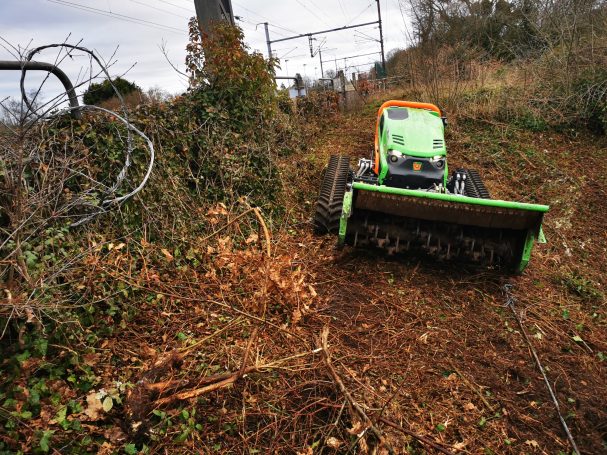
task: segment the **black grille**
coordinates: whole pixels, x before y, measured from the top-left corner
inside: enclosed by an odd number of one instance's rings
[[[392,138],[393,142],[400,145],[404,145],[404,140],[403,136],[394,134],[393,133]]]
[[[433,149],[439,149],[443,148],[444,144],[444,141],[441,139],[434,139],[433,142]]]

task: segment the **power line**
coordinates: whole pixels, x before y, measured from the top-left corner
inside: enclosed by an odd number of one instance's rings
[[[191,5],[192,4],[192,0],[180,0],[187,3]],[[159,0],[157,1],[161,1],[163,0]]]
[[[402,31],[404,39],[405,39],[405,43],[406,45],[407,41],[412,42],[413,40],[411,33],[409,30],[403,11],[403,7],[401,1],[402,0],[397,0],[397,1],[404,27],[404,30]]]
[[[380,52],[378,51],[374,51],[376,52],[373,52],[351,56],[343,57],[335,57],[331,60],[327,60],[322,62],[324,63],[328,63],[332,61],[339,60],[344,60],[352,59],[360,57],[364,57],[367,56],[380,54]]]
[[[313,0],[308,0],[310,4],[324,15],[327,19],[331,20],[331,16],[327,13],[322,10]]]
[[[315,0],[308,0],[312,5],[313,6],[319,10],[323,10],[313,1]],[[327,18],[330,18],[332,16],[328,13],[325,13],[323,12]]]
[[[49,2],[81,10],[100,15],[117,19],[161,30],[183,34],[184,30],[158,23],[116,13],[71,2],[64,0],[48,0]]]
[[[272,27],[278,28],[286,31],[290,33],[298,33],[293,30],[287,28],[283,26],[281,26],[274,24],[270,24],[270,23],[269,19],[265,17],[260,15],[254,11],[238,3],[234,2],[234,4],[246,11],[256,16],[264,21],[269,23]]]
[[[289,56],[289,60],[293,59],[304,58],[309,57],[308,54],[301,54],[299,55]],[[284,55],[283,57],[285,57]]]
[[[306,37],[310,38],[311,36],[333,32],[339,31],[371,25],[377,24],[379,22],[377,21],[368,22],[354,25],[348,25],[332,29],[326,30],[310,33],[305,33],[290,37],[276,40],[267,40],[269,44],[288,40],[301,38]]]
[[[350,69],[353,68],[357,68],[357,71],[359,71],[358,68],[364,67],[368,67],[372,66],[374,67],[376,63],[382,63],[375,61],[374,62],[370,62],[362,64],[354,65],[347,65],[341,69],[345,70],[343,71],[345,72]]]
[[[340,9],[343,15],[345,20],[347,20],[347,17],[341,0],[338,0]]]
[[[323,19],[319,16],[312,10],[307,7],[301,0],[296,0],[298,4],[299,4],[310,13],[319,20],[323,22],[329,26],[332,26],[329,24]]]
[[[255,23],[241,17],[241,21],[253,26],[255,26],[255,31],[257,31],[257,27],[259,24],[260,23]],[[274,33],[280,36],[286,37],[287,35],[283,34],[285,33],[283,32],[274,31]]]
[[[371,2],[368,6],[364,8],[361,12],[347,23],[348,26],[350,24],[357,19],[373,5],[373,2]]]
[[[172,6],[189,12],[195,14],[193,10],[177,5],[166,0],[155,0],[161,3],[167,4]]]
[[[280,32],[276,31],[272,32],[274,33],[284,37],[289,36],[284,33],[284,31],[286,31],[288,32],[289,30],[279,26],[273,25],[275,24],[268,23],[269,26],[281,30],[285,30]]]
[[[186,19],[190,19],[191,18],[180,14],[178,14],[168,10],[156,7],[138,0],[129,0],[132,2],[152,9],[163,12],[167,14]]]
[[[378,42],[379,42],[379,40],[364,33],[358,30],[356,31],[355,32],[355,38],[357,33],[360,35],[359,38],[364,38],[367,40]]]

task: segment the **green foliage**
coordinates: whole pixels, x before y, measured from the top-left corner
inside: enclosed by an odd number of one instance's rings
[[[513,122],[515,125],[527,130],[535,132],[541,132],[546,130],[548,126],[546,120],[542,117],[536,114],[528,109],[523,109],[519,114],[514,117]]]
[[[408,0],[414,12],[413,25],[417,41],[413,46],[390,53],[387,63],[390,76],[399,76],[425,98],[440,102],[453,111],[462,109],[461,98],[466,98],[465,85],[479,84],[495,88],[494,81],[487,83],[486,74],[493,73],[505,88],[504,93],[494,92],[493,104],[480,107],[487,118],[495,113],[505,121],[538,133],[550,127],[574,131],[583,126],[598,134],[607,133],[607,62],[604,52],[595,52],[599,48],[604,48],[607,42],[607,10],[602,0],[547,3],[532,1],[497,0],[437,2],[433,0]],[[490,71],[486,69],[499,62],[519,79],[514,82],[504,76],[504,70]],[[479,111],[475,105],[470,110]]]
[[[604,298],[604,294],[597,287],[594,282],[574,272],[572,274],[564,276],[561,280],[562,282],[570,292],[580,297],[584,300],[592,302],[601,302]]]
[[[111,188],[125,162],[125,127],[110,116],[86,114],[79,121],[66,117],[50,119],[36,129],[37,159],[25,162],[21,188],[35,195],[53,168],[63,173],[47,203],[41,205],[30,224],[24,223],[20,235],[6,241],[0,254],[11,257],[29,279],[16,278],[10,287],[13,297],[28,301],[28,312],[10,313],[10,305],[0,308],[0,324],[5,332],[0,344],[3,373],[0,383],[0,405],[8,412],[0,414],[0,427],[7,431],[11,446],[22,445],[32,451],[45,452],[68,445],[70,453],[91,452],[99,448],[97,440],[83,434],[79,416],[87,408],[86,396],[105,388],[99,404],[101,413],[119,414],[123,411],[121,395],[102,381],[100,368],[86,356],[96,356],[106,340],[127,330],[143,306],[159,305],[164,296],[138,287],[103,268],[125,263],[133,277],[169,262],[166,256],[144,252],[144,241],[164,245],[171,258],[171,274],[199,266],[209,258],[192,241],[216,228],[209,221],[208,211],[219,203],[231,206],[242,204],[262,207],[269,224],[281,216],[283,192],[277,157],[299,152],[303,141],[297,113],[279,109],[273,80],[274,62],[266,62],[260,54],[248,54],[240,30],[219,24],[215,36],[202,38],[199,50],[189,47],[191,65],[200,64],[200,72],[193,70],[192,88],[185,94],[170,101],[144,104],[129,110],[129,120],[153,140],[157,157],[151,178],[139,195],[81,228],[70,227],[70,222],[83,213],[83,205],[71,207],[70,203],[91,188],[91,182],[100,182]],[[177,442],[186,442],[203,429],[193,410],[183,410],[177,417],[157,414],[159,427]],[[114,192],[115,197],[125,194],[141,181],[148,164],[148,153],[140,139],[136,139],[125,183]],[[94,211],[105,196],[99,192],[87,192],[85,206]],[[78,159],[75,173],[56,158],[65,156],[66,149]],[[147,446],[128,442],[119,449],[125,453],[147,452]],[[40,421],[42,413],[54,422],[36,432],[28,421]],[[98,97],[108,82],[88,92],[86,102],[100,102]],[[10,198],[0,201],[2,210],[13,202]],[[226,422],[225,432],[233,433],[235,427]],[[123,359],[111,357],[111,364],[119,365]],[[56,207],[68,207],[57,215]],[[125,383],[130,379],[118,376]]]
[[[297,111],[303,118],[323,118],[337,114],[339,107],[339,96],[336,92],[330,91],[312,91],[305,97],[301,97],[296,100],[296,105]]]
[[[242,29],[223,22],[213,24],[209,33],[201,35],[195,18],[190,23],[190,42],[187,47],[186,65],[190,78],[190,90],[197,101],[213,104],[220,114],[229,117],[231,129],[257,135],[260,127],[266,126],[276,112],[276,90],[274,79],[277,59],[265,60],[262,54],[256,52],[250,53],[243,40],[244,36]]]
[[[142,90],[134,83],[126,80],[120,77],[116,77],[111,83],[107,79],[100,83],[92,83],[84,93],[83,98],[84,103],[90,105],[98,105],[104,101],[106,101],[116,96],[115,88],[123,97],[133,92],[139,92]]]
[[[605,134],[607,131],[607,90],[604,89],[607,82],[607,68],[603,67],[597,68],[589,68],[578,75],[574,81],[572,89],[575,102],[572,108],[576,109],[575,113],[578,118],[592,130],[596,132]]]
[[[487,0],[472,2],[458,0],[445,3],[428,0],[409,0],[415,13],[413,23],[414,31],[420,46],[427,49],[458,43],[481,50],[485,55],[502,60],[510,60],[539,55],[552,45],[563,40],[573,39],[569,32],[563,33],[573,25],[576,29],[574,33],[593,33],[593,22],[602,2],[598,0],[575,2],[565,5],[558,4],[548,5],[533,1]]]
[[[277,97],[278,106],[279,110],[285,114],[290,115],[294,114],[294,101],[290,98],[287,90],[283,89],[278,92]]]

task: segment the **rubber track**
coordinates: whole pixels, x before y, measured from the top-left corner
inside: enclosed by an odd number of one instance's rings
[[[476,170],[460,168],[455,171],[461,174],[466,174],[467,179],[466,177],[465,195],[470,197],[479,198],[490,199],[490,195],[483,182],[479,174]]]
[[[314,230],[316,234],[334,233],[338,232],[343,203],[343,199],[350,170],[349,157],[338,155],[332,155],[322,180],[320,192],[315,208],[314,221]]]
[[[474,184],[475,189],[478,195],[477,197],[486,199],[490,199],[490,195],[481,178],[479,173],[476,170],[470,169],[467,170],[468,177]]]

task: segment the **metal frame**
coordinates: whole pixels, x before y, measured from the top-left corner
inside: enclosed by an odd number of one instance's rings
[[[55,65],[50,63],[33,61],[18,61],[0,61],[0,70],[5,70],[22,71],[22,79],[25,75],[26,71],[31,70],[46,71],[56,76],[60,81],[64,87],[69,100],[69,103],[71,108],[71,115],[77,118],[80,116],[78,109],[79,105],[76,93],[73,84],[67,75],[59,68]]]

